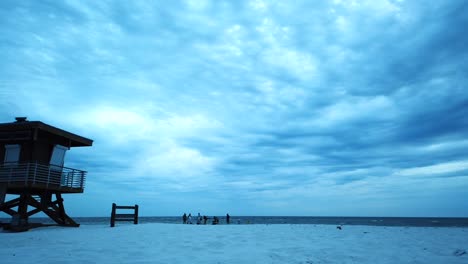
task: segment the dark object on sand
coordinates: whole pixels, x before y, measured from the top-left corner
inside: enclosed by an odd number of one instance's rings
[[[138,205],[130,206],[117,206],[114,202],[112,205],[112,210],[110,224],[111,227],[114,227],[116,221],[133,221],[134,224],[138,224],[138,212],[139,208]],[[121,214],[117,214],[117,209],[122,209],[133,210],[133,213]]]
[[[62,194],[83,193],[87,171],[64,167],[64,161],[65,153],[71,148],[92,146],[92,140],[63,130],[38,121],[28,121],[26,117],[17,117],[15,122],[0,124],[0,211],[12,216],[11,222],[3,227],[12,231],[25,231],[38,225],[29,223],[29,217],[42,212],[53,220],[57,224],[61,226],[77,227],[80,225],[66,214]],[[11,197],[11,201],[6,199]]]

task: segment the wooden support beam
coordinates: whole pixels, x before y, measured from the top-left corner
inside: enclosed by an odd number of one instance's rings
[[[134,221],[134,224],[138,224],[138,218],[139,210],[139,206],[137,205],[135,205]]]
[[[118,209],[130,209],[134,210],[135,208],[135,206],[117,206],[116,204],[115,208]]]
[[[63,200],[60,193],[56,193],[56,201],[51,203],[50,205],[54,210],[58,218],[58,220],[63,224],[60,224],[64,226],[79,227],[79,224],[77,223],[65,213],[65,209],[63,204]],[[58,222],[57,219],[56,222]]]
[[[29,217],[33,215],[41,212],[42,210],[39,208],[35,208],[37,209],[34,209],[28,212],[28,215]]]
[[[115,226],[115,222],[116,208],[116,204],[114,203],[112,204],[111,219],[110,226],[113,227]]]
[[[13,224],[17,224],[20,226],[24,226],[28,225],[28,214],[27,209],[28,211],[28,205],[29,195],[28,193],[24,193],[20,195],[20,201],[18,207],[18,217],[19,215],[18,221],[17,223],[13,223]]]
[[[32,211],[34,211],[39,210],[44,213],[50,218],[60,225],[61,225],[65,224],[59,220],[56,213],[52,210],[45,206],[41,203],[34,199],[31,199],[30,202],[32,206],[36,207],[36,209]]]
[[[2,205],[5,201],[8,185],[7,183],[0,183],[0,205]]]
[[[5,213],[10,215],[11,216],[16,215],[19,213],[11,208],[13,208],[18,206],[20,201],[20,198],[16,198],[14,199],[9,201],[2,204],[0,204],[0,211],[4,212]]]
[[[49,193],[42,194],[35,198],[33,195],[25,192],[20,195],[20,197],[7,202],[0,205],[0,210],[12,216],[12,222],[8,227],[14,231],[25,231],[32,227],[28,222],[29,217],[40,212],[44,213],[59,225],[64,226],[77,227],[80,225],[66,214],[61,193],[54,193],[56,197],[56,201],[51,201]],[[32,210],[28,211],[28,206],[34,207]],[[13,210],[14,207],[18,207],[17,211]]]
[[[47,191],[48,192],[46,192],[41,195],[40,196],[40,201],[43,206],[48,206],[48,204],[50,204],[52,200],[52,193],[51,193]]]
[[[0,209],[5,207],[6,208],[10,208],[18,205],[20,200],[20,198],[16,198],[14,199],[4,203],[1,206],[0,204]]]
[[[4,208],[0,211],[4,211],[3,212],[10,215],[11,216],[16,215],[17,213],[17,211],[15,211],[10,208]]]

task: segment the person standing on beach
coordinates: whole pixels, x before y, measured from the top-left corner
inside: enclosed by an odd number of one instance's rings
[[[196,221],[197,225],[201,224],[202,217],[201,216],[199,212],[197,218],[197,223]]]
[[[230,224],[230,215],[228,214],[226,214],[226,223],[229,224]]]
[[[187,222],[188,224],[192,224],[192,218],[191,213],[189,213]]]
[[[187,222],[187,217],[186,213],[184,213],[182,218],[183,220],[183,224],[186,224]]]

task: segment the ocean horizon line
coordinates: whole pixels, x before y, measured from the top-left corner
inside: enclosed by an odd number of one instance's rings
[[[323,216],[319,215],[316,216],[312,215],[238,215],[228,213],[233,217],[263,217],[280,218],[282,217],[299,218],[303,217],[308,218],[451,218],[468,219],[468,216],[339,216],[327,215]],[[139,217],[182,217],[183,213],[179,215],[139,215]],[[110,213],[109,215],[91,216],[73,216],[80,218],[91,218],[95,217],[97,218],[106,217],[110,217]],[[200,215],[213,216],[226,216],[226,214],[202,214]],[[42,218],[46,216],[33,216],[29,218]],[[192,214],[192,216],[197,216],[197,214]],[[5,217],[0,217],[1,219]]]
[[[244,216],[230,215],[230,220],[228,224],[225,216],[216,216],[220,221],[216,223],[221,225],[230,224],[291,224],[326,225],[335,225],[339,226],[350,225],[390,226],[433,227],[468,227],[468,217],[360,217],[362,216],[355,217],[343,216],[345,217],[327,216]],[[139,224],[155,223],[172,224],[183,224],[182,216],[139,216]],[[83,225],[108,225],[110,221],[110,216],[93,216],[91,217],[73,217],[77,222]],[[31,217],[29,222],[45,222],[53,224],[50,219],[43,217]],[[213,224],[214,216],[209,215],[207,221],[198,220],[198,224]],[[192,215],[192,223],[196,225],[197,221],[197,215]],[[0,222],[7,223],[11,219],[1,217]]]

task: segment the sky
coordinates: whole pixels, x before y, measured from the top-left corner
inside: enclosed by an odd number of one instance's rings
[[[66,209],[71,216],[109,216],[112,202],[123,205],[140,204],[140,214],[150,216],[176,216],[185,213],[215,215],[371,216],[433,216],[468,217],[468,38],[465,30],[468,24],[468,1],[453,0],[271,1],[264,0],[110,1],[20,1],[0,1],[0,122],[12,122],[16,116],[27,116],[28,120],[40,121],[94,140],[92,148],[71,148],[65,159],[65,166],[88,171],[85,193],[64,195]]]

